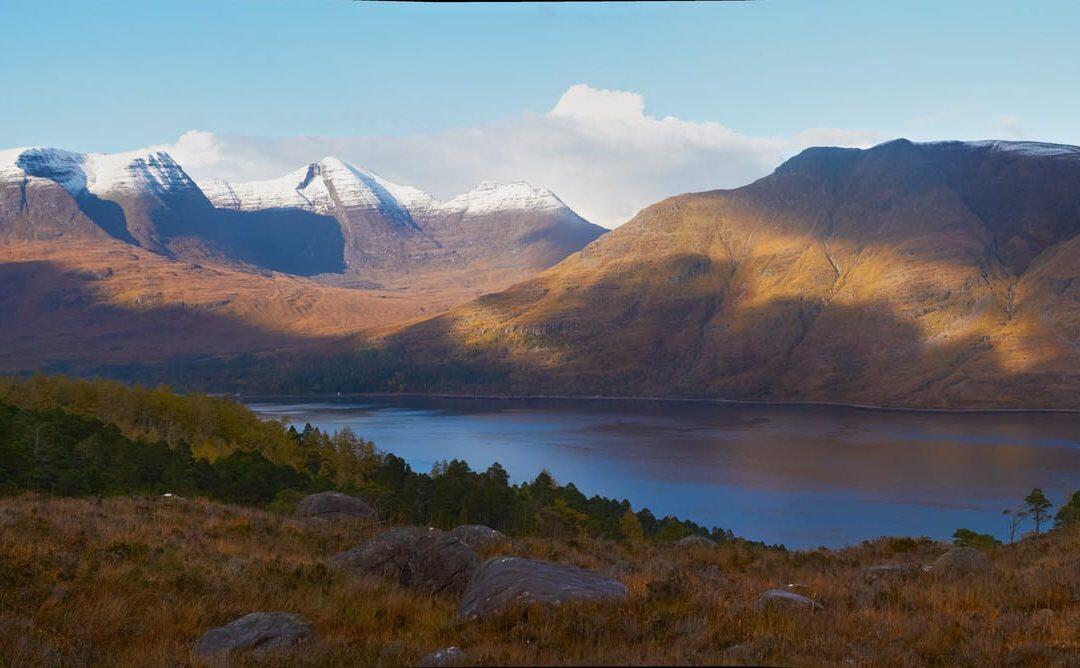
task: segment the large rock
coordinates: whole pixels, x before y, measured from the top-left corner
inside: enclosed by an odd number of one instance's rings
[[[855,601],[861,605],[870,605],[876,602],[881,598],[895,591],[899,585],[920,575],[923,570],[916,564],[898,564],[894,563],[877,565],[863,569],[855,583],[854,592]]]
[[[375,522],[378,518],[376,510],[363,500],[342,493],[329,491],[310,495],[301,500],[298,504],[296,513],[298,517],[323,520],[332,520],[358,518]]]
[[[481,549],[489,547],[494,547],[508,543],[509,539],[502,533],[489,527],[482,525],[461,525],[451,530],[450,534],[457,538],[470,547],[474,549]]]
[[[462,591],[479,562],[479,558],[473,550],[456,538],[445,532],[433,528],[401,527],[387,530],[370,540],[348,551],[334,556],[330,562],[334,566],[359,574],[383,576],[404,586],[426,593],[457,593]]]
[[[203,635],[196,646],[196,653],[201,659],[206,660],[219,655],[239,651],[247,651],[262,653],[288,649],[313,638],[311,627],[305,619],[297,615],[285,612],[257,612],[246,615],[220,627],[212,629]]]
[[[703,536],[697,535],[691,535],[678,540],[673,544],[678,547],[703,547],[708,548],[715,547],[716,545],[715,541]]]
[[[923,571],[917,564],[893,564],[884,564],[867,567],[860,572],[860,581],[867,583],[871,583],[884,580],[894,580],[907,579],[918,575]]]
[[[992,569],[992,562],[985,554],[975,549],[966,547],[960,547],[947,552],[934,561],[932,567],[932,572],[936,575],[943,577],[960,577],[978,575],[988,575]]]
[[[767,608],[801,609],[811,611],[817,611],[825,609],[821,604],[808,597],[789,591],[777,589],[765,591],[755,602],[755,609],[761,610]]]
[[[461,599],[458,612],[460,618],[475,618],[499,613],[520,605],[539,604],[558,604],[576,601],[618,600],[626,598],[628,591],[623,584],[594,572],[575,567],[516,557],[495,557],[485,562],[476,570]]]

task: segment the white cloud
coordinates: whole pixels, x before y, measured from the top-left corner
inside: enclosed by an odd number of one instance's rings
[[[170,149],[195,178],[225,178],[236,181],[279,176],[329,154],[355,162],[395,182],[420,187],[444,199],[469,189],[479,181],[522,179],[550,189],[585,218],[609,227],[618,226],[648,204],[678,193],[740,186],[768,173],[784,159],[811,145],[869,146],[884,137],[877,132],[823,128],[806,130],[789,137],[758,137],[741,134],[716,122],[693,122],[671,117],[657,118],[646,114],[644,98],[637,93],[596,89],[584,84],[572,85],[547,114],[530,112],[495,123],[416,136],[298,137],[279,139],[187,132]]]
[[[190,130],[182,135],[174,144],[157,147],[152,147],[167,150],[174,159],[187,169],[195,170],[201,168],[217,166],[225,160],[220,143],[214,133],[197,130]]]
[[[594,119],[636,121],[644,115],[644,97],[635,93],[592,88],[585,84],[577,84],[570,87],[562,96],[549,115],[553,117],[561,117],[583,119]]]

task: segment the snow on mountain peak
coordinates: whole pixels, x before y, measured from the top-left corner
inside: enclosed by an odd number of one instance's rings
[[[203,191],[215,206],[243,210],[259,210],[273,208],[297,208],[333,215],[338,207],[370,209],[409,217],[440,214],[485,215],[507,211],[550,211],[566,207],[551,191],[520,181],[504,184],[489,182],[480,183],[473,190],[442,203],[421,189],[394,183],[374,173],[331,155],[280,178],[244,183],[230,183],[222,181],[207,181],[202,183]]]
[[[129,193],[149,193],[157,195],[172,191],[189,189],[197,187],[179,165],[166,152],[149,149],[110,154],[100,153],[82,154],[55,148],[34,147],[0,151],[0,177],[32,177],[43,178],[56,182],[74,196],[86,191],[98,195]]]
[[[276,208],[296,208],[331,215],[340,207],[346,209],[356,208],[376,210],[407,217],[410,203],[423,204],[434,200],[421,191],[391,183],[366,170],[333,156],[328,156],[280,178],[236,184],[220,181],[203,182],[203,190],[215,206],[249,211]]]
[[[465,215],[483,215],[507,211],[547,211],[565,208],[565,204],[549,190],[536,187],[524,181],[519,180],[506,184],[487,181],[479,183],[473,190],[456,197],[441,205],[440,209],[461,213]]]
[[[1069,145],[1030,141],[992,140],[979,140],[975,141],[942,141],[924,142],[928,146],[941,145],[964,145],[970,147],[988,149],[995,152],[1010,153],[1019,155],[1049,157],[1063,157],[1080,158],[1080,147]]]

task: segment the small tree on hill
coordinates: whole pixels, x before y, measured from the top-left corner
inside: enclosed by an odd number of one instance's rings
[[[1008,517],[1009,531],[1009,542],[1012,543],[1015,541],[1016,530],[1029,515],[1022,505],[1012,509],[1005,509],[1002,514]]]
[[[1048,511],[1053,505],[1045,495],[1041,489],[1036,488],[1024,499],[1028,512],[1034,521],[1036,534],[1040,533],[1041,524],[1048,516]]]
[[[968,547],[984,551],[989,550],[1000,545],[999,541],[991,535],[976,532],[966,528],[960,528],[953,533],[954,544],[959,547]]]

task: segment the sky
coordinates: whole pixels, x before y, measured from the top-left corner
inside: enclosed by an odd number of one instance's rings
[[[653,201],[681,192],[742,185],[767,173],[803,147],[818,144],[864,146],[900,136],[916,139],[1023,139],[1080,144],[1079,40],[1080,2],[910,1],[760,0],[755,2],[451,5],[330,0],[229,2],[1,0],[0,13],[0,147],[47,145],[82,151],[118,151],[150,146],[166,147],[195,178],[243,180],[278,176],[332,153],[395,180],[448,198],[483,180],[524,180],[552,190],[585,217],[611,228]]]

